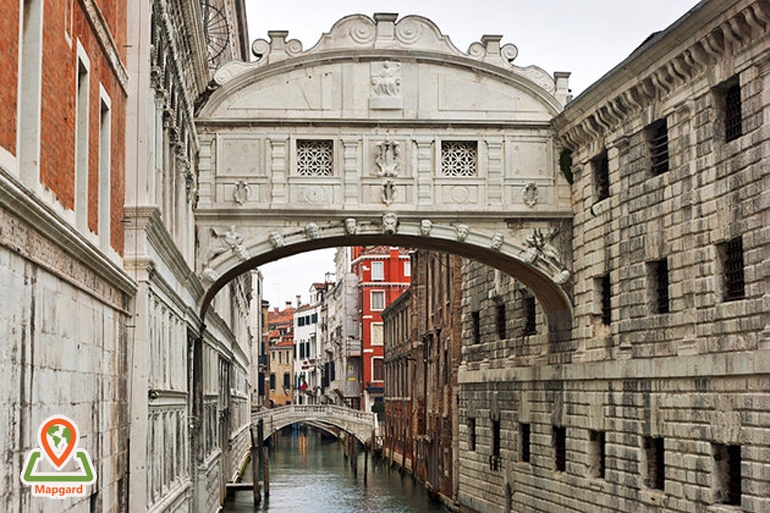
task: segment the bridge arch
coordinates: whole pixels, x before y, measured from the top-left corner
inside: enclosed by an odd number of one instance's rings
[[[567,100],[567,74],[549,75],[539,68],[515,66],[516,46],[502,43],[502,36],[484,36],[463,53],[429,20],[422,17],[380,13],[344,17],[308,51],[284,31],[269,32],[270,41],[258,40],[252,45],[258,61],[227,64],[215,74],[216,87],[199,109],[196,120],[201,147],[197,168],[196,269],[205,288],[198,307],[203,316],[217,292],[234,276],[270,261],[309,250],[346,245],[392,245],[439,250],[471,258],[507,272],[531,288],[548,316],[550,328],[570,318],[570,189],[557,164],[560,147],[549,122]]]
[[[296,423],[305,423],[309,425],[322,425],[333,426],[353,436],[363,444],[372,443],[372,436],[375,428],[374,419],[375,414],[340,406],[315,404],[305,405],[297,405],[293,404],[260,410],[252,414],[252,422],[256,423],[261,420],[263,424],[263,439],[267,439],[275,433],[286,427]]]

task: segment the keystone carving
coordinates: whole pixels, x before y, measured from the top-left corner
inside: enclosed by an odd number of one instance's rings
[[[358,228],[356,219],[351,217],[344,220],[345,230],[348,235],[356,235],[358,231]]]
[[[461,242],[465,241],[469,233],[469,227],[464,224],[460,224],[455,227],[457,241]]]
[[[382,229],[384,234],[396,234],[398,227],[398,218],[396,214],[392,213],[387,213],[382,215]]]
[[[282,236],[279,232],[270,232],[269,241],[275,249],[285,246],[285,242]]]

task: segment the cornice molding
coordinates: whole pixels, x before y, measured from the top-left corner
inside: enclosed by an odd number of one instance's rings
[[[722,0],[716,0],[699,5],[670,27],[650,40],[571,103],[552,121],[565,147],[576,149],[603,136],[620,124],[656,101],[689,83],[729,55],[762,37],[766,37],[770,23],[770,5],[768,0],[734,1],[732,6],[726,6]]]
[[[128,86],[129,76],[126,68],[120,57],[116,43],[109,29],[108,25],[95,1],[96,0],[79,0],[85,14],[105,54],[106,58],[110,65],[124,93],[128,93]]]

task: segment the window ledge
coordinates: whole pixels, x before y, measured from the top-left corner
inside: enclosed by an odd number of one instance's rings
[[[642,490],[640,494],[642,502],[646,504],[659,506],[663,506],[666,502],[667,496],[664,491],[648,489],[649,490]]]

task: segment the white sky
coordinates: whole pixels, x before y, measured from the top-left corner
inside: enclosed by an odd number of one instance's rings
[[[395,12],[402,16],[417,14],[429,18],[463,53],[484,34],[503,35],[501,44],[514,43],[519,52],[514,64],[520,66],[537,65],[552,75],[556,71],[571,71],[570,86],[575,97],[624,59],[652,33],[664,29],[697,4],[697,0],[475,0],[468,1],[448,0],[300,0],[281,2],[246,0],[250,39],[268,39],[267,30],[289,30],[289,39],[299,39],[306,50],[315,45],[323,33],[328,32],[335,22],[346,15],[360,13],[371,16],[376,12]],[[323,281],[325,272],[334,272],[333,258],[334,250],[330,249],[290,257],[261,267],[264,278],[264,294],[271,306],[283,306],[285,300],[295,301],[297,293],[307,302],[309,286],[314,282]]]

